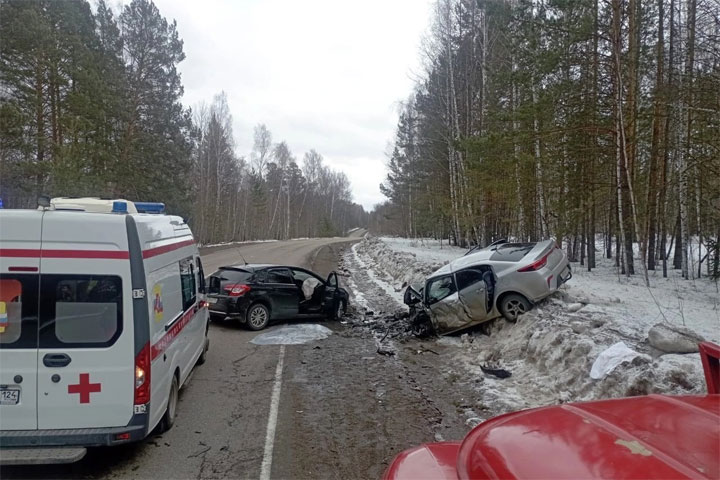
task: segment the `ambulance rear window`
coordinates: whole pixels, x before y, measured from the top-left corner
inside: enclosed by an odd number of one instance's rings
[[[13,278],[0,278],[0,348],[6,348],[10,346],[17,348],[35,348],[35,341],[31,338],[27,338],[27,342],[21,341],[21,336],[23,331],[22,324],[23,313],[27,317],[31,316],[33,312],[29,312],[27,307],[23,312],[23,282],[27,285],[28,294],[25,295],[30,302],[30,297],[36,298],[37,282],[37,275],[20,275]],[[31,328],[30,334],[25,337],[33,337]],[[29,295],[32,290],[35,291],[33,295]],[[33,305],[25,305],[31,309]]]
[[[95,347],[106,347],[112,345],[122,332],[122,282],[119,276],[89,275],[48,275],[42,274],[41,281],[40,315],[41,319],[40,340],[40,348]]]

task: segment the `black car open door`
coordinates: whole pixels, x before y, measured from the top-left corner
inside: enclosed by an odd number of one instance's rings
[[[327,313],[332,312],[335,307],[337,297],[337,293],[339,286],[337,273],[333,271],[329,275],[327,279],[325,284],[325,288],[323,293],[322,306],[322,310]]]

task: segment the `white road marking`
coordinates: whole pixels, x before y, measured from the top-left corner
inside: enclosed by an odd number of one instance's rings
[[[279,360],[276,368],[274,385],[273,387],[270,405],[270,411],[267,425],[266,436],[263,458],[261,467],[260,480],[269,480],[271,472],[275,433],[276,429],[279,403],[282,384],[282,376],[285,351],[285,347],[283,344],[280,348]]]

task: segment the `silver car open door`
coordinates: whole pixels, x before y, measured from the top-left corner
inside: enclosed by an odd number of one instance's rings
[[[458,295],[460,301],[466,309],[467,315],[473,323],[480,322],[487,318],[488,293],[486,284],[483,280],[483,274],[482,270],[474,268],[470,268],[459,271],[455,274],[456,278],[456,283],[459,290]]]
[[[456,330],[461,329],[473,322],[469,316],[467,309],[460,300],[459,296],[453,275],[449,274],[431,279],[427,283],[425,291],[425,301],[433,326],[438,334],[449,333]]]

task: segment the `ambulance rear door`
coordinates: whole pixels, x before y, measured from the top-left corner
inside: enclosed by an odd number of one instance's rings
[[[134,384],[134,342],[129,257],[125,219],[121,215],[68,212],[46,212],[43,224],[39,313],[40,317],[38,356],[38,429],[99,428],[123,426],[128,424],[133,414]]]
[[[42,212],[25,210],[0,210],[0,305],[0,430],[37,430],[37,366],[38,300]]]

